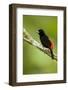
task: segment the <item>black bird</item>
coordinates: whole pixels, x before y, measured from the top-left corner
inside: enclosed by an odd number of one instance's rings
[[[52,59],[54,59],[53,50],[53,46],[54,46],[52,42],[50,40],[48,36],[44,33],[43,29],[39,29],[38,31],[39,37],[40,35],[40,40],[43,46],[43,47],[48,48],[49,48],[49,51],[50,49]]]

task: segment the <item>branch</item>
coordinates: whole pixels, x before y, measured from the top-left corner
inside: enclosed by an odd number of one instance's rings
[[[24,35],[24,40],[30,44],[34,46],[40,50],[45,53],[49,56],[51,57],[51,54],[49,49],[45,48],[43,48],[43,46],[35,40],[34,40],[30,34],[24,29],[24,33],[23,31]],[[55,53],[54,54],[54,59],[57,60],[57,57]]]

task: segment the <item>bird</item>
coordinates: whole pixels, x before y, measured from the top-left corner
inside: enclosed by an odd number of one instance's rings
[[[54,57],[53,50],[54,46],[52,42],[46,34],[43,29],[39,29],[38,32],[39,36],[42,46],[49,49],[51,54],[52,59],[54,59]]]

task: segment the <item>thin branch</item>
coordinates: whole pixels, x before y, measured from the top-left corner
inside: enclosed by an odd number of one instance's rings
[[[34,46],[40,50],[45,53],[49,56],[51,57],[51,54],[49,49],[45,48],[43,48],[43,47],[40,43],[33,39],[31,35],[24,29],[24,33],[23,31],[24,35],[24,40],[30,44]],[[54,59],[57,60],[57,57],[55,53],[54,54]]]

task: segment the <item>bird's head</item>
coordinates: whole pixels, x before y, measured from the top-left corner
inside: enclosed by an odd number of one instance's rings
[[[44,29],[40,29],[37,31],[40,36],[41,34],[41,36],[45,34],[43,30]]]

